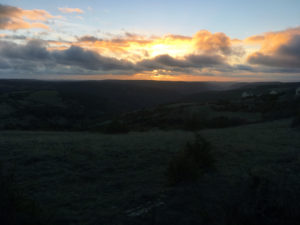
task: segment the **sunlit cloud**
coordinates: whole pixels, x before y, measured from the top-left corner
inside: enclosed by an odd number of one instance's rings
[[[189,54],[216,54],[225,55],[236,54],[237,52],[234,46],[237,41],[235,40],[231,41],[229,37],[222,33],[214,34],[204,30],[197,32],[193,37],[169,34],[159,37],[148,37],[135,34],[127,33],[122,37],[109,39],[105,39],[89,35],[80,37],[77,44],[83,47],[92,49],[100,52],[103,54],[110,54],[115,57],[122,58],[122,57],[129,58],[133,60],[143,58],[151,58],[160,55],[167,54],[173,57],[182,57]]]
[[[261,48],[257,51],[253,53],[248,56],[248,62],[252,64],[268,66],[272,67],[291,68],[300,68],[300,27],[296,27],[298,28],[288,29],[283,31],[275,32],[270,32],[263,35],[256,36],[246,39],[247,42],[256,42],[261,45]],[[299,69],[295,71],[300,71]]]
[[[261,35],[257,35],[246,38],[245,41],[246,44],[256,44],[261,46],[261,47],[260,51],[267,52],[272,52],[278,48],[280,46],[286,43],[290,40],[296,35],[300,35],[300,27],[295,27],[297,28],[292,28],[281,31],[273,32],[268,32]]]
[[[65,13],[74,13],[83,14],[84,12],[84,11],[78,8],[69,8],[66,7],[62,8],[58,8],[60,12]]]
[[[37,9],[31,10],[24,10],[20,8],[11,6],[5,5],[0,4],[0,29],[5,30],[10,30],[29,29],[34,28],[49,29],[48,25],[44,24],[46,23],[40,23],[46,21],[51,18],[55,18],[51,14],[44,10]]]

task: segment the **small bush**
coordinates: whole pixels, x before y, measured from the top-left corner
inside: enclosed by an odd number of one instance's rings
[[[300,208],[299,197],[300,195],[299,188],[293,186],[295,180],[291,183],[287,182],[286,177],[276,177],[276,174],[274,175],[267,174],[262,171],[258,171],[259,173],[255,174],[251,174],[248,183],[246,180],[246,186],[240,188],[242,192],[238,199],[235,199],[235,203],[233,206],[225,208],[227,216],[228,224],[237,224],[252,225],[256,224],[273,225],[280,225],[284,224],[286,225],[299,224],[300,215],[299,212]]]
[[[35,224],[37,225],[42,224],[40,221],[35,204],[30,200],[24,197],[22,193],[18,188],[13,175],[4,174],[2,169],[0,166],[0,224],[11,225],[28,225]]]
[[[196,135],[196,139],[194,143],[187,143],[185,149],[179,152],[169,163],[167,173],[168,185],[174,185],[185,182],[190,181],[196,181],[200,174],[209,169],[213,167],[214,162],[214,158],[211,152],[211,147],[210,143],[206,141],[202,136]]]

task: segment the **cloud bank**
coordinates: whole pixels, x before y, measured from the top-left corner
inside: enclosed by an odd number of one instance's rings
[[[283,78],[287,77],[300,78],[300,27],[289,28],[285,30],[254,35],[242,40],[232,38],[222,32],[213,33],[207,30],[200,30],[191,36],[175,34],[168,34],[160,36],[148,36],[125,31],[118,35],[98,35],[87,33],[80,35],[68,34],[66,29],[61,31],[56,27],[55,33],[49,32],[53,25],[48,19],[57,18],[63,26],[72,25],[67,18],[54,16],[42,9],[25,10],[17,7],[0,4],[0,29],[6,33],[0,33],[0,77],[13,75],[25,77],[29,75],[43,76],[52,75],[79,75],[83,76],[96,75],[123,75],[132,76],[136,75],[169,77],[192,76],[196,77],[213,76],[226,78],[239,77],[249,78],[254,77],[269,78],[273,76]],[[58,8],[61,13],[74,13],[81,14],[85,12],[78,8],[66,8]],[[33,35],[32,28],[48,29],[47,35]]]

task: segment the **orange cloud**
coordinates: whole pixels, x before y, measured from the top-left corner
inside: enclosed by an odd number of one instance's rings
[[[269,32],[263,35],[255,36],[246,39],[246,42],[256,42],[260,44],[261,48],[257,51],[253,53],[248,56],[247,61],[252,64],[261,65],[272,67],[293,68],[300,68],[300,27],[296,27],[298,28],[288,29],[283,31],[275,32]]]
[[[13,30],[24,29],[39,28],[44,29],[48,29],[50,28],[46,25],[42,23],[31,23],[21,20],[13,20],[3,26],[2,25],[2,29]]]
[[[231,39],[231,43],[234,44],[242,44],[243,41],[239,39],[235,38],[233,39]]]
[[[54,16],[53,16],[49,13],[47,11],[38,9],[33,9],[35,10],[22,10],[22,16],[30,20],[34,20],[45,21],[50,18],[54,18]]]
[[[273,32],[268,32],[262,35],[257,35],[246,38],[244,41],[247,44],[259,44],[261,47],[260,52],[270,53],[274,51],[279,47],[284,44],[288,42],[296,35],[300,35],[300,27],[295,27],[297,28],[292,28],[281,31]]]
[[[193,40],[195,44],[196,49],[199,51],[203,51],[208,53],[215,52],[213,53],[218,52],[226,55],[231,53],[231,42],[230,38],[223,33],[216,33],[212,34],[212,33],[206,30],[202,30],[198,32],[193,36]]]
[[[31,10],[23,10],[23,9],[11,6],[5,5],[0,4],[0,29],[8,30],[29,29],[34,28],[49,29],[49,27],[43,23],[39,22],[41,21],[45,21],[50,18],[54,18],[54,16],[53,16],[46,11],[37,9]]]
[[[197,32],[193,37],[169,34],[159,37],[147,37],[135,34],[125,33],[125,36],[111,39],[102,39],[89,35],[78,38],[76,45],[96,51],[102,54],[120,58],[125,58],[134,61],[143,58],[151,58],[160,55],[167,54],[173,57],[183,57],[190,54],[215,54],[228,55],[234,52],[231,45],[240,42],[238,39],[232,40],[229,37],[222,33],[217,33],[213,34],[205,30]]]
[[[254,44],[261,43],[265,40],[265,37],[262,35],[254,35],[256,36],[252,36],[245,39],[245,42],[250,44]]]
[[[78,8],[69,8],[65,7],[63,8],[58,8],[60,12],[61,11],[63,13],[74,13],[83,14],[84,12],[84,11]]]

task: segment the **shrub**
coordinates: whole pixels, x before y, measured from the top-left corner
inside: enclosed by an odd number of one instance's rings
[[[235,186],[231,188],[231,192],[228,196],[227,203],[223,206],[225,214],[226,224],[235,224],[252,225],[256,224],[271,225],[293,225],[299,223],[300,216],[299,212],[300,208],[300,203],[299,199],[300,195],[299,177],[297,174],[293,174],[292,170],[287,173],[274,170],[274,168],[263,165],[264,166],[256,166],[249,171],[248,176],[243,178],[240,182],[235,184]]]
[[[170,160],[167,171],[167,177],[169,185],[174,185],[185,182],[190,181],[196,181],[200,174],[201,174],[205,171],[213,167],[214,162],[214,158],[211,152],[211,147],[210,143],[200,136],[196,134],[196,140],[192,143],[187,143],[186,147],[181,151],[172,159]]]
[[[38,225],[41,224],[40,220],[38,216],[37,209],[34,203],[30,200],[24,197],[24,196],[17,186],[13,175],[4,174],[2,169],[0,166],[0,224],[11,225],[29,225],[34,224]]]
[[[228,224],[237,224],[252,225],[256,224],[273,225],[281,225],[283,224],[290,225],[299,223],[300,216],[299,212],[300,208],[299,197],[299,186],[294,187],[293,185],[295,180],[291,183],[287,182],[286,178],[275,175],[266,174],[262,171],[257,171],[260,173],[254,174],[250,174],[250,178],[245,187],[240,187],[243,191],[233,206],[226,208],[227,220]]]

